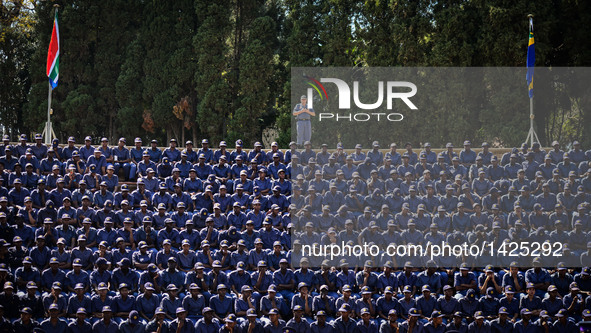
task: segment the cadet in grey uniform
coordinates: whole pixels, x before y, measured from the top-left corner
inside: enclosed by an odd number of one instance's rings
[[[310,117],[315,115],[313,108],[308,108],[307,103],[307,98],[304,94],[301,97],[301,102],[294,107],[293,114],[296,118],[297,124],[297,144],[301,146],[305,141],[311,141],[311,124]]]

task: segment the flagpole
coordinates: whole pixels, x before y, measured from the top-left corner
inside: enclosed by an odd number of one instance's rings
[[[538,136],[537,135],[534,129],[534,120],[535,116],[533,110],[533,95],[529,98],[530,102],[530,127],[527,138],[526,138],[525,142],[530,142],[530,147],[532,147],[534,142],[539,142]],[[533,32],[533,14],[529,14],[528,17],[528,21]]]
[[[52,94],[52,90],[53,90],[50,82],[48,82],[48,101],[47,116],[47,120],[46,125],[44,130],[45,136],[45,144],[51,144],[52,142],[52,136],[53,132],[51,120],[51,112]],[[55,8],[55,12],[57,13],[59,5],[54,3],[53,7]]]
[[[48,103],[47,116],[47,120],[44,132],[45,132],[45,144],[51,144],[52,138],[52,129],[50,116],[51,114],[52,91],[52,88],[50,83],[48,81],[48,88],[49,86],[48,93]]]
[[[526,143],[527,143],[529,139],[530,143],[530,147],[532,147],[534,142],[539,142],[537,135],[535,132],[534,127],[534,119],[535,117],[533,111],[533,98],[534,97],[530,98],[530,129],[528,134],[528,138],[526,139]]]

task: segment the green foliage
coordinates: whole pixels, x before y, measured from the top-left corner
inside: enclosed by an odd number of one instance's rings
[[[256,19],[252,22],[250,34],[244,51],[241,56],[239,68],[240,72],[239,82],[240,88],[239,94],[240,100],[242,106],[236,110],[229,123],[229,129],[232,139],[242,136],[244,142],[252,142],[261,137],[259,120],[269,103],[270,97],[270,91],[268,83],[273,73],[273,50],[272,46],[274,40],[275,24],[272,18],[265,16]]]
[[[202,134],[212,140],[219,140],[225,136],[225,126],[227,119],[231,112],[230,108],[231,102],[230,89],[227,78],[229,69],[228,58],[229,47],[227,43],[231,32],[229,7],[232,1],[224,0],[212,2],[205,0],[197,0],[195,4],[198,19],[200,25],[193,39],[193,43],[197,57],[197,67],[195,71],[194,82],[197,95],[197,123]]]
[[[117,114],[116,121],[119,133],[125,133],[130,136],[141,136],[142,132],[142,124],[138,120],[142,118],[145,103],[142,98],[143,82],[143,70],[142,61],[144,58],[144,51],[139,38],[135,38],[128,46],[125,52],[125,59],[121,67],[121,70],[115,85],[116,97],[121,108]]]
[[[84,132],[80,133],[80,120],[88,120],[88,114],[99,114],[97,103],[93,96],[93,92],[90,86],[82,84],[84,85],[79,85],[71,92],[67,96],[60,107],[65,111],[64,120],[60,122],[60,130],[69,133],[74,133],[78,132],[82,136]],[[89,134],[97,136],[102,136],[101,129],[105,128],[107,119],[104,117],[97,117],[95,116],[93,120],[85,122],[84,127],[84,131]]]
[[[188,129],[196,137],[208,137],[211,141],[242,139],[248,144],[260,140],[263,128],[274,126],[280,131],[279,142],[284,148],[291,139],[291,68],[306,66],[389,66],[398,67],[421,66],[525,66],[527,42],[527,14],[534,14],[537,66],[589,66],[591,62],[591,38],[584,28],[591,23],[591,2],[575,0],[499,0],[208,0],[142,1],[106,0],[100,2],[73,0],[38,1],[15,0],[2,3],[0,22],[0,124],[12,132],[41,131],[45,120],[48,88],[45,66],[55,4],[59,4],[61,46],[59,86],[53,91],[54,129],[62,141],[67,135],[134,136],[163,139],[174,136],[180,138]],[[500,94],[507,101],[515,100],[513,109],[494,105],[483,107],[467,103],[462,110],[445,108],[430,112],[429,117],[409,115],[405,121],[406,131],[393,132],[391,141],[417,143],[416,131],[429,127],[428,135],[421,138],[437,145],[468,138],[512,145],[520,144],[528,130],[528,105],[524,79],[518,75],[515,80],[523,81],[523,90],[494,87],[494,77],[480,78],[493,89],[485,92],[466,88],[453,97],[434,92],[431,98],[439,98],[442,105],[467,95]],[[574,84],[584,78],[565,74],[558,79],[564,89],[536,96],[536,109],[535,123],[542,143],[576,138],[591,146],[591,114],[589,89]],[[314,140],[356,140],[361,137],[371,139],[374,133],[325,133]],[[186,101],[185,113],[179,117],[172,110],[181,101]],[[378,131],[393,131],[380,123]],[[536,90],[548,88],[537,82]]]
[[[7,2],[3,1],[0,5],[0,71],[2,78],[0,82],[0,125],[4,126],[9,130],[6,134],[11,130],[17,133],[25,129],[22,110],[30,85],[29,64],[34,45],[31,38],[33,31],[34,19],[33,5],[32,1],[16,0]]]

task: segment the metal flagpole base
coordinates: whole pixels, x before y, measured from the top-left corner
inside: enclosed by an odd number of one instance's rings
[[[527,144],[528,142],[530,143],[530,147],[534,145],[532,144],[535,142],[540,142],[536,133],[533,127],[530,127],[527,137],[525,141]]]
[[[52,127],[52,123],[50,122],[46,122],[42,135],[45,139],[45,144],[51,144],[54,137],[55,138],[56,137]]]
[[[526,144],[529,140],[530,146],[531,147],[532,147],[534,142],[540,142],[538,137],[534,129],[534,120],[535,116],[533,110],[533,98],[530,98],[530,128],[526,139],[525,142]]]

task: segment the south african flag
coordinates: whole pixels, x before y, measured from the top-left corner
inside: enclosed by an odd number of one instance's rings
[[[57,88],[59,73],[59,54],[60,50],[59,43],[59,36],[58,21],[57,10],[55,16],[52,34],[51,40],[49,46],[47,60],[47,65],[46,69],[50,84],[53,90],[56,86]]]

